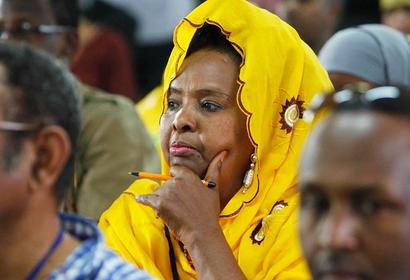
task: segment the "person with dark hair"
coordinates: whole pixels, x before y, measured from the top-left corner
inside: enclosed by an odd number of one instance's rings
[[[110,22],[119,18],[124,20],[128,18],[131,22],[127,25],[132,25],[132,18],[121,12],[117,9],[101,1],[95,1],[86,11],[82,11],[79,29],[79,46],[71,62],[70,67],[71,71],[85,84],[98,88],[110,93],[122,95],[129,98],[133,101],[137,101],[141,97],[138,93],[137,86],[137,78],[134,70],[133,59],[133,55],[131,51],[131,45],[121,31],[114,28]]]
[[[129,171],[143,169],[154,171],[159,170],[159,158],[152,142],[142,122],[136,113],[133,105],[128,99],[99,91],[76,82],[80,95],[83,120],[75,166],[75,187],[74,192],[71,196],[73,201],[68,205],[71,210],[96,220],[100,215],[133,180],[128,174]],[[53,55],[62,61],[69,61],[74,53],[77,45],[78,3],[74,0],[6,0],[0,2],[0,29],[1,39],[6,40],[23,42],[44,50]]]
[[[163,163],[162,175],[136,174],[142,177],[162,179],[162,185],[147,179],[136,180],[112,205],[101,217],[99,225],[106,236],[108,245],[126,259],[160,279],[310,279],[300,248],[296,224],[296,211],[298,203],[296,165],[303,140],[310,129],[301,119],[305,107],[316,92],[332,89],[327,74],[312,51],[299,37],[295,30],[274,15],[244,0],[207,0],[185,17],[175,29],[174,38],[175,45],[165,70],[163,86],[163,111],[160,122],[160,134]]]
[[[134,63],[138,77],[138,81],[140,97],[143,97],[162,82],[163,73],[167,60],[172,49],[172,38],[173,30],[183,16],[197,6],[199,0],[136,0],[98,0],[125,12],[133,17],[137,25],[133,38],[134,48]]]
[[[362,83],[331,94],[317,97],[317,102],[312,102],[311,113],[318,113],[326,111],[327,115],[313,129],[303,153],[299,174],[301,198],[299,225],[303,249],[314,279],[409,279],[410,269],[410,180],[410,87],[381,86],[374,88]]]
[[[380,11],[379,0],[361,0],[359,1],[355,0],[344,0],[344,11],[337,30],[343,29],[364,24],[380,24],[381,20],[381,15]]]
[[[79,101],[73,81],[67,70],[43,53],[39,53],[26,46],[0,42],[0,215],[0,279],[150,279],[147,275],[126,262],[104,246],[103,237],[94,223],[78,216],[63,214],[59,216],[59,207],[72,183],[74,167],[74,155],[80,132],[80,114]]]

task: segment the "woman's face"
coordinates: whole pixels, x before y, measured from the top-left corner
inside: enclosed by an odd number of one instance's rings
[[[236,98],[238,87],[237,81],[239,72],[239,67],[229,55],[213,50],[200,50],[190,55],[183,63],[175,79],[171,82],[168,94],[168,108],[162,116],[160,125],[161,133],[161,145],[166,160],[170,167],[179,165],[187,167],[203,179],[205,175],[209,164],[214,157],[223,150],[229,152],[223,163],[219,181],[221,204],[225,205],[241,186],[243,177],[250,164],[250,155],[253,149],[246,131],[246,118],[237,105]]]

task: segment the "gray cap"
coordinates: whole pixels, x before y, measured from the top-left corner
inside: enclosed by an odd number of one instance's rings
[[[319,59],[325,68],[329,73],[333,72],[350,74],[376,84],[383,85],[389,84],[410,86],[410,43],[402,33],[384,25],[378,24],[367,24],[356,27],[344,29],[336,33],[328,40],[319,53]]]

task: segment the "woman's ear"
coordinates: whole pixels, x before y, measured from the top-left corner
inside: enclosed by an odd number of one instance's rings
[[[32,169],[32,174],[35,181],[36,185],[53,189],[55,184],[58,179],[68,160],[71,152],[71,146],[69,138],[64,129],[56,125],[51,125],[45,127],[39,132],[34,141],[35,154],[35,158]]]

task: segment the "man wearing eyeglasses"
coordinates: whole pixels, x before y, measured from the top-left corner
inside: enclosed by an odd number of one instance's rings
[[[111,251],[105,248],[102,236],[94,223],[74,215],[58,215],[59,205],[70,187],[73,177],[75,147],[80,131],[80,117],[79,100],[71,79],[66,70],[42,53],[38,53],[30,48],[4,42],[0,42],[0,267],[0,279],[102,279],[149,279],[146,274],[137,270]]]
[[[135,170],[144,170],[155,172],[160,169],[160,161],[154,146],[142,122],[136,113],[133,104],[125,98],[110,94],[106,94],[77,82],[77,86],[80,94],[83,117],[83,127],[81,132],[76,163],[76,187],[69,205],[71,210],[97,220],[101,214],[134,179],[127,172]],[[2,0],[0,4],[0,35],[3,40],[23,42],[44,50],[63,61],[69,61],[76,49],[77,43],[78,7],[78,0]]]
[[[395,279],[410,279],[410,94],[410,89],[388,86],[369,89],[368,85],[362,84],[316,99],[310,112],[318,112],[327,110],[328,115],[315,126],[309,138],[302,157],[300,169],[300,179],[301,201],[299,226],[303,249],[314,279]]]

